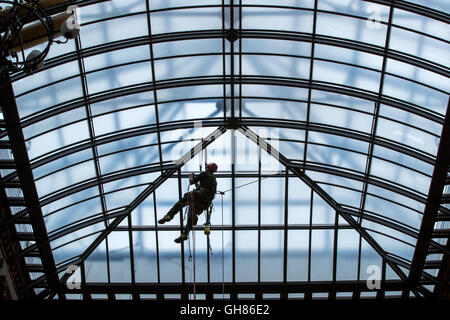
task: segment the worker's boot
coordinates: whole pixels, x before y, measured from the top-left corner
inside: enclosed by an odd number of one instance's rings
[[[181,235],[173,241],[177,242],[175,243],[180,243],[186,240],[188,239],[186,238],[188,238],[186,234],[182,233],[181,234]]]
[[[159,224],[163,224],[172,220],[173,217],[169,214],[166,214],[164,217],[159,220],[158,221]]]

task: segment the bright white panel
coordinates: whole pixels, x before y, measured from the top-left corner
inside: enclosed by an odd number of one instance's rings
[[[80,121],[82,122],[75,123],[56,130],[54,130],[30,140],[28,147],[28,152],[30,159],[34,159],[44,154],[52,151],[69,145],[78,142],[89,139],[89,134],[88,125],[86,121]]]
[[[131,275],[130,252],[130,245],[129,236],[128,232],[111,232],[108,237],[109,263],[111,282],[131,282]]]
[[[283,282],[283,265],[284,243],[284,230],[262,230],[261,233],[261,281],[278,282]]]
[[[143,63],[137,63],[94,72],[95,73],[88,73],[86,76],[88,86],[89,94],[100,93],[98,92],[116,89],[123,87],[140,83],[147,83],[152,80],[151,73],[151,65],[148,61]]]
[[[50,175],[36,181],[36,185],[38,192],[39,196],[42,197],[48,194],[56,191],[70,186],[77,183],[87,180],[96,176],[94,163],[93,161],[87,161]]]
[[[353,280],[357,278],[358,269],[359,247],[359,240],[360,236],[356,231],[352,230],[343,229],[338,231],[338,238],[336,270],[336,280]]]
[[[315,61],[313,72],[313,80],[329,82],[352,87],[369,91],[378,92],[380,79],[380,73],[356,67],[353,67],[336,63],[332,63],[323,61]]]
[[[125,39],[148,35],[147,14],[140,14],[138,15],[129,16],[121,18],[117,18],[87,25],[82,25],[80,33],[80,38],[83,48],[85,48]]]
[[[308,58],[295,58],[278,56],[270,55],[272,56],[264,55],[254,55],[246,54],[242,56],[242,74],[254,76],[258,75],[280,77],[285,77],[303,79],[309,79],[310,61]]]
[[[311,249],[311,281],[328,281],[332,280],[333,262],[333,254],[334,230],[312,230]]]
[[[212,7],[210,8],[180,9],[167,11],[160,11],[152,12],[150,16],[152,32],[153,35],[158,34],[188,31],[199,30],[218,29],[222,29],[222,12],[221,7]]]
[[[268,118],[289,119],[301,121],[306,119],[307,108],[305,103],[286,101],[274,101],[258,99],[243,99],[243,103],[242,114],[244,117],[257,118]]]
[[[162,42],[153,44],[153,54],[155,59],[163,57],[167,57],[181,55],[199,54],[216,53],[220,54],[223,52],[221,39],[202,39],[200,40],[188,40],[178,41]]]
[[[261,224],[284,224],[284,204],[285,194],[284,190],[285,186],[285,178],[267,178],[262,181],[261,186]]]
[[[310,218],[310,201],[311,193],[310,188],[305,185],[299,178],[289,178],[288,199],[288,225],[297,224],[309,224]]]
[[[305,230],[288,230],[288,244],[287,251],[288,249],[287,262],[287,281],[308,281],[308,265],[309,235],[309,231]]]
[[[37,112],[39,112],[45,109],[73,99],[81,97],[83,94],[81,84],[81,78],[77,77],[60,82],[54,84],[20,97],[16,97],[16,101],[20,117],[23,118]]]
[[[242,19],[243,29],[264,29],[301,32],[306,32],[310,33],[312,31],[313,11],[287,9],[281,8],[244,7],[242,10]]]
[[[371,128],[372,120],[373,117],[371,115],[355,111],[347,110],[325,105],[315,104],[311,104],[310,115],[310,121],[316,123],[335,126],[340,127],[346,129],[352,129],[358,131],[369,133]]]
[[[236,272],[235,276],[236,282],[256,282],[258,279],[258,231],[239,231],[239,230],[235,232],[235,245],[236,251],[235,256]]]

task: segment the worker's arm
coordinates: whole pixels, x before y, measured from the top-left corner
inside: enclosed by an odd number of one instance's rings
[[[198,190],[199,187],[198,182],[199,176],[195,176],[194,172],[193,174],[192,172],[189,176],[189,182],[192,186],[193,183]]]

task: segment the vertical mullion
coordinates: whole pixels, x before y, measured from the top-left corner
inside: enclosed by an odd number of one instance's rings
[[[81,55],[82,47],[80,37],[77,37],[75,42],[76,54],[77,52],[78,65],[80,73],[83,96],[85,104],[85,108],[87,119],[89,134],[90,142],[92,147],[92,151],[94,159],[94,163],[98,188],[102,209],[102,214],[104,218],[104,224],[106,229],[109,226],[107,218],[106,220],[107,205],[104,192],[103,185],[100,181],[101,173],[101,169],[99,161],[98,151],[96,145],[94,144],[95,130],[94,125],[92,121],[92,113],[90,104],[88,84],[87,83],[84,61]],[[106,253],[107,274],[108,284],[111,280],[110,270],[109,255],[109,251],[108,238],[105,239]]]
[[[313,207],[313,200],[314,194],[313,189],[311,189],[310,206],[310,212],[309,231],[309,236],[308,255],[308,282],[312,281],[311,280],[311,254],[312,234],[312,227]]]
[[[288,167],[285,167],[285,199],[284,204],[285,202],[284,215],[284,241],[283,248],[284,246],[283,259],[283,282],[286,286],[287,280],[287,259],[288,251],[287,253],[288,245],[288,196],[289,172]],[[281,299],[287,299],[287,290],[284,289],[287,287],[284,287],[281,294]]]
[[[231,153],[232,161],[231,165],[232,191],[231,189],[232,195],[232,258],[232,283],[235,284],[236,258],[236,239],[235,234],[236,236],[235,229],[235,132],[233,128],[231,131]]]
[[[314,59],[315,47],[316,27],[317,21],[317,8],[318,0],[314,0],[314,5],[313,26],[312,35],[311,47],[310,66],[309,75],[308,84],[309,82],[308,89],[308,93],[307,110],[306,121],[305,138],[305,142],[303,159],[303,163],[306,164],[307,156],[307,151],[309,132],[310,111],[311,107],[312,84],[313,72]]]
[[[377,96],[377,100],[375,101],[374,108],[370,137],[365,170],[364,177],[363,186],[360,205],[360,212],[363,213],[364,212],[367,193],[368,185],[368,181],[370,174],[373,156],[374,144],[377,129],[378,121],[378,117],[380,109],[381,103],[381,99],[384,83],[384,79],[386,71],[388,47],[389,47],[390,38],[392,23],[394,6],[391,3],[386,34],[382,65],[379,88]],[[362,215],[357,219],[360,224],[362,221]]]
[[[230,43],[230,80],[231,108],[231,118],[235,118],[235,107],[234,100],[235,96],[234,87],[235,83],[234,72],[235,65],[234,60],[234,41],[229,41]],[[234,30],[234,5],[233,0],[230,0],[230,30]]]
[[[163,172],[163,162],[161,142],[160,127],[159,114],[157,97],[156,86],[155,66],[154,61],[153,45],[152,36],[150,10],[150,5],[149,0],[146,1],[147,20],[148,32],[150,41],[149,42],[151,69],[153,89],[155,116],[157,130],[158,148],[159,155],[160,161],[161,172]]]
[[[361,280],[360,279],[361,268],[361,264],[362,246],[362,237],[360,233],[359,235],[359,244],[358,259],[357,276],[357,281]]]
[[[235,151],[235,132],[233,128],[231,137],[232,141],[231,145],[232,153],[231,173],[232,177],[232,249],[233,253],[232,276],[232,283],[235,284],[236,278],[236,248],[235,215],[236,212],[235,207]],[[235,97],[234,86],[234,42],[230,40],[230,96],[231,118],[233,119],[235,116],[235,109],[234,101]],[[233,0],[230,0],[230,30],[234,30],[234,5]]]
[[[241,120],[242,116],[242,36],[241,38],[242,30],[242,0],[239,0],[239,117]]]
[[[131,214],[129,214],[127,219],[128,225],[129,244],[130,262],[131,282],[132,290],[134,293],[135,283],[135,272],[134,253],[134,248],[132,230],[132,221]]]
[[[227,114],[226,115],[227,110],[226,91],[226,79],[227,75],[226,70],[226,40],[225,19],[225,11],[226,9],[225,4],[225,0],[222,0],[222,48],[223,54],[222,58],[223,68],[223,102],[224,122],[226,122]]]
[[[153,192],[153,197],[154,211],[155,231],[156,250],[157,264],[157,282],[158,284],[161,283],[160,278],[160,266],[159,247],[158,229],[157,218],[157,211],[156,198],[156,194],[157,193]]]
[[[335,213],[335,217],[334,234],[333,254],[333,271],[332,280],[334,284],[336,283],[337,273],[337,260],[338,240],[338,224],[339,216],[336,211]]]
[[[257,144],[258,148],[258,201],[258,253],[258,276],[257,274],[258,283],[261,282],[261,258],[260,260],[261,254],[261,147],[259,143]]]

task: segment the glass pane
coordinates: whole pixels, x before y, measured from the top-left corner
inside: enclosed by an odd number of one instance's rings
[[[333,248],[334,230],[312,230],[311,251],[311,281],[328,281],[332,280],[333,262]]]
[[[242,53],[266,53],[284,55],[288,54],[292,55],[301,56],[307,57],[311,55],[311,43],[293,41],[272,39],[254,39],[242,38]],[[265,70],[265,67],[259,66],[263,70]],[[292,59],[293,63],[296,59]],[[275,56],[271,59],[275,59]]]
[[[243,17],[242,19],[243,29],[264,29],[301,32],[306,32],[310,33],[312,30],[313,14],[311,11],[276,8],[250,7],[243,7],[242,12]]]
[[[266,281],[279,282],[283,281],[283,264],[284,242],[284,231],[280,230],[262,230],[261,233],[261,281]]]
[[[372,116],[364,113],[342,109],[332,106],[323,105],[315,104],[311,104],[310,115],[311,122],[340,127],[346,129],[352,129],[357,131],[366,132],[370,132],[372,121]]]
[[[85,276],[86,282],[108,282],[107,258],[106,249],[106,240],[104,240],[87,258],[85,261]]]
[[[322,61],[315,61],[313,72],[313,80],[322,81],[353,87],[359,89],[375,92],[379,91],[380,73],[365,69],[341,64]]]
[[[109,193],[105,195],[105,199],[108,210],[110,210],[127,206],[135,199],[136,199],[145,188],[147,186],[138,186],[140,187],[131,188],[115,192]]]
[[[231,282],[232,278],[232,231],[212,231],[210,238],[210,243],[213,253],[210,257],[210,272],[211,282]]]
[[[320,197],[315,193],[314,192],[313,203],[312,224],[334,224],[335,222],[335,211]]]
[[[317,17],[317,33],[321,35],[325,35],[342,38],[342,39],[359,41],[377,45],[380,46],[384,46],[386,34],[386,25],[380,23],[373,27],[368,22],[369,14],[364,14],[367,16],[362,19],[358,19],[351,17],[343,16],[339,16],[335,14],[327,13],[319,13]]]
[[[310,188],[305,185],[299,178],[289,178],[288,195],[288,225],[299,224],[309,224],[310,218],[310,203],[311,193]]]
[[[130,282],[131,280],[130,248],[129,236],[128,232],[111,232],[108,236],[109,263],[111,279],[111,282]]]
[[[284,224],[284,210],[285,194],[284,190],[285,186],[285,178],[267,178],[262,181],[261,186],[261,224],[275,224],[279,225]]]
[[[359,249],[359,239],[360,237],[358,233],[352,230],[340,229],[338,232],[337,262],[336,269],[336,280],[353,280],[357,278],[358,269]]]
[[[258,231],[235,231],[236,243],[236,251],[235,255],[236,261],[236,273],[235,277],[237,282],[241,281],[244,282],[256,282],[258,279]]]
[[[147,62],[138,63],[105,69],[86,74],[86,78],[89,92],[91,94],[98,93],[103,91],[116,89],[139,83],[147,83],[152,80],[151,71],[151,64]],[[148,72],[143,72],[145,70]]]
[[[33,139],[29,140],[28,145],[28,152],[30,159],[34,159],[47,153],[69,145],[78,142],[89,139],[89,134],[88,125],[86,121],[81,121],[47,133],[39,136]]]
[[[14,82],[14,91],[16,95],[20,95],[26,93],[27,91],[35,89],[42,86],[46,86],[54,82],[60,81],[69,77],[75,76],[77,79],[79,72],[78,62],[75,61],[56,66],[49,69],[38,72],[34,74],[30,77],[26,77]],[[52,49],[55,45],[51,47]]]
[[[150,18],[151,22],[152,34],[159,34],[177,32],[197,30],[218,29],[222,29],[222,11],[220,6],[219,7],[187,9],[181,9],[166,11],[162,11],[152,12]]]
[[[448,101],[448,94],[440,92],[424,86],[402,79],[397,78],[386,74],[383,86],[383,94],[403,100],[443,115],[445,114]]]
[[[235,203],[236,207],[235,220],[236,225],[254,225],[258,224],[258,183],[252,183],[258,179],[241,179],[237,178],[235,184],[236,187],[242,186],[237,191],[235,194]]]
[[[287,273],[287,281],[308,281],[308,261],[309,239],[309,231],[305,230],[288,230],[288,242]]]
[[[156,243],[156,235],[154,231],[147,231],[143,232],[133,232],[133,252],[134,256],[135,278],[136,282],[157,282],[158,278],[157,260],[156,251],[157,250]]]
[[[270,55],[254,55],[246,54],[242,56],[242,73],[245,75],[252,75],[250,76],[262,75],[278,77],[284,77],[306,79],[309,77],[310,63],[310,59],[306,58],[295,58]]]
[[[190,241],[190,246],[192,261],[189,261],[190,253],[189,249],[189,245],[185,242],[184,250],[185,266],[185,276],[186,282],[190,282],[193,283],[194,279],[194,254],[195,256],[195,282],[207,282],[208,271],[207,268],[207,258],[209,249],[207,245],[207,238],[203,231],[195,231],[190,233],[188,241]],[[197,225],[203,225],[203,219],[201,216]]]
[[[59,211],[57,213],[50,215],[45,218],[46,227],[48,232],[51,232],[59,228],[66,226],[70,224],[100,213],[102,212],[101,199],[98,197],[92,199],[81,202],[82,203],[72,205],[69,207]]]
[[[19,113],[21,118],[28,116],[35,113],[64,102],[81,97],[83,93],[81,85],[81,78],[77,77],[71,79],[59,82],[16,98]]]
[[[158,235],[160,266],[160,272],[161,282],[181,282],[182,271],[181,266],[181,252],[180,245],[174,242],[174,239],[180,235],[180,231],[159,231]]]
[[[80,32],[80,37],[82,45],[85,48],[110,42],[136,37],[148,35],[147,14],[139,14],[130,16],[99,22],[93,24],[83,25]],[[103,10],[98,18],[103,18]]]
[[[306,120],[306,114],[307,112],[306,103],[295,102],[287,101],[282,101],[255,99],[243,99],[242,115],[245,117],[257,118],[255,117],[264,118],[291,119],[294,119],[299,121]]]
[[[366,198],[365,209],[390,218],[397,221],[401,222],[411,227],[419,229],[422,216],[418,213],[409,209],[394,203],[368,195]]]
[[[381,280],[382,259],[374,249],[363,239],[361,241],[361,262],[359,279],[362,280],[374,279],[375,280]]]
[[[69,187],[73,185],[90,179],[96,177],[95,167],[93,161],[87,161],[50,175],[36,181],[36,186],[40,197],[44,197],[44,196],[62,189]]]

